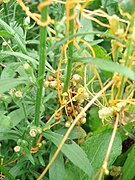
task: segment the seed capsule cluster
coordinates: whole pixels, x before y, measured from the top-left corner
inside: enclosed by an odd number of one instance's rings
[[[116,112],[120,112],[122,109],[123,108],[128,104],[124,101],[123,101],[118,103],[114,106],[110,107],[104,107],[98,111],[99,117],[99,118],[103,119],[107,119],[108,117],[112,117]]]
[[[46,81],[45,80],[43,85],[46,89],[47,88],[57,89],[57,85],[58,85],[57,81],[55,77],[51,75],[49,75]],[[61,81],[60,86],[62,89],[64,84],[62,82]]]
[[[47,77],[49,78],[45,81],[44,82],[44,87],[46,88],[50,87],[48,88],[56,89],[57,87],[57,82],[53,76],[51,75]]]
[[[83,109],[83,105],[84,101],[88,99],[89,98],[89,94],[85,89],[82,84],[82,77],[78,74],[73,74],[71,78],[70,85],[68,91],[63,93],[63,82],[60,82],[61,98],[61,105],[65,105],[65,112],[66,116],[68,119],[69,120],[65,122],[65,127],[70,127],[71,124],[77,116],[82,110]],[[51,75],[50,75],[46,81],[44,83],[44,87],[49,88],[56,89],[57,91],[57,82],[55,78]],[[87,123],[86,122],[86,113],[84,113],[77,124],[78,125]],[[70,101],[72,102],[68,103],[66,103]],[[56,119],[58,119],[57,117]]]
[[[79,102],[75,100],[75,101],[72,102],[72,105],[70,102],[69,104],[65,106],[65,112],[68,118],[68,121],[65,122],[65,127],[70,127],[70,126],[77,116],[82,110],[83,109],[82,105],[84,105],[79,103],[81,102]],[[84,124],[86,123],[86,113],[84,112],[79,121],[78,123],[77,121],[77,125]]]

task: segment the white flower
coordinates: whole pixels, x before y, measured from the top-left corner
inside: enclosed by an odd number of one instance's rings
[[[24,25],[27,26],[30,24],[30,18],[31,17],[27,16],[24,21]]]
[[[22,93],[19,89],[19,91],[17,91],[13,94],[17,97],[20,98],[22,97]]]
[[[36,129],[31,129],[29,133],[31,137],[36,137],[36,136],[38,132]]]
[[[19,146],[15,146],[14,149],[15,152],[20,152],[21,147]]]

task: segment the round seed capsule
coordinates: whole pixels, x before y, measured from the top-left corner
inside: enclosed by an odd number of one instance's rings
[[[66,128],[70,127],[71,123],[72,122],[69,121],[65,122],[65,127],[68,127]]]
[[[44,81],[43,87],[44,86],[45,88],[49,87],[50,82],[48,81]]]
[[[74,74],[72,78],[73,81],[77,82],[81,82],[82,81],[82,77],[78,74]]]
[[[84,90],[83,97],[84,99],[88,99],[89,97],[89,93],[85,91]]]
[[[55,80],[53,76],[51,75],[49,75],[47,79],[49,80],[47,81],[54,81]]]
[[[86,122],[86,118],[84,117],[80,119],[81,124],[85,124]]]
[[[50,81],[50,88],[54,88],[54,90],[57,86],[57,81]]]

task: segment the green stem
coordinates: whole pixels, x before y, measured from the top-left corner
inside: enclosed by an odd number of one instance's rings
[[[135,25],[135,17],[133,17],[131,21],[131,25],[130,30],[131,32],[129,34],[130,38],[129,36],[129,41],[128,42],[126,52],[127,50],[125,60],[125,66],[129,66],[130,61],[130,57],[132,53],[133,49],[133,40],[134,42],[133,32],[131,31],[134,31],[133,28]],[[120,98],[124,97],[123,96],[125,86],[126,80],[125,82],[126,77],[124,76],[123,75],[120,89],[119,99]]]
[[[39,81],[38,79],[38,84],[36,98],[35,115],[35,125],[38,126],[39,126],[40,120],[40,113],[41,103],[43,88],[44,75],[45,71],[46,54],[46,47],[47,31],[47,27],[41,27],[40,30],[40,49],[39,62],[38,77]],[[48,8],[46,7],[44,7],[41,13],[42,19],[42,21],[46,21],[47,19],[48,12]]]
[[[73,42],[74,41],[70,42],[68,48],[69,48],[68,55],[68,62],[67,67],[66,78],[65,79],[63,92],[67,92],[70,82],[70,80],[72,69],[72,65],[73,51]],[[73,35],[74,33],[74,19],[70,20],[69,27],[70,25],[69,35]],[[74,8],[73,7],[70,11],[70,16],[72,16],[74,12]]]

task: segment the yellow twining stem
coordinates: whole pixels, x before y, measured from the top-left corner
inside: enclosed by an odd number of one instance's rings
[[[22,0],[16,0],[18,3],[22,8],[25,12],[27,16],[31,17],[37,24],[44,27],[45,26],[49,25],[51,23],[51,19],[49,15],[47,18],[47,21],[43,22],[39,19],[41,19],[41,16],[39,14],[33,13],[29,10],[29,7],[25,6],[25,5]],[[38,7],[38,8],[40,11],[44,8],[42,7],[49,6],[52,1],[48,1],[44,3],[41,3]]]
[[[38,10],[41,12],[43,8],[50,5],[53,1],[54,0],[47,0],[38,5]]]
[[[51,165],[54,161],[58,155],[60,151],[62,148],[62,147],[69,135],[75,125],[79,120],[83,113],[87,111],[90,106],[100,97],[103,92],[105,92],[105,90],[106,90],[112,85],[113,81],[110,81],[104,88],[97,93],[94,97],[83,109],[77,116],[76,118],[71,125],[63,138],[58,148],[52,158],[49,163],[41,174],[37,179],[37,180],[41,180],[46,173],[50,167]]]

